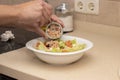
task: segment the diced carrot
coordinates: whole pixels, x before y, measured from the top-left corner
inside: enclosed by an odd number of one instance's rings
[[[65,42],[65,45],[71,48],[72,46],[72,42],[69,40]]]
[[[36,47],[39,47],[40,43],[41,42],[37,42]]]

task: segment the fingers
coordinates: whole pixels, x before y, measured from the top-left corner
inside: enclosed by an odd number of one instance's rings
[[[49,17],[52,15],[52,6],[45,2],[43,4],[45,5],[43,5],[45,10]]]
[[[42,23],[41,21],[42,24],[40,25],[42,26],[48,23],[49,21],[49,19],[52,14],[52,9],[51,5],[50,5],[43,1],[42,4],[43,2],[42,8],[43,6],[41,19]]]
[[[39,23],[40,23],[39,27],[44,26],[46,22],[46,20],[43,15],[42,17],[41,15],[40,19],[41,19]]]
[[[45,32],[39,27],[39,24],[35,24],[34,27],[36,28],[34,28],[36,32],[36,33],[40,35],[46,39],[48,39],[48,37],[47,37]]]
[[[64,23],[55,15],[52,15],[51,18],[52,20],[61,24],[62,26],[63,27],[64,27]]]
[[[45,2],[44,3],[43,8],[44,6],[43,15],[45,19],[46,20],[44,25],[48,23],[49,23],[49,19],[52,14],[52,7],[48,4]]]

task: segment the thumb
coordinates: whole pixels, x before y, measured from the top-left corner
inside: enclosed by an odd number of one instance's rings
[[[48,39],[47,35],[46,34],[40,27],[37,23],[35,26],[35,29],[36,33],[40,35],[46,39]]]

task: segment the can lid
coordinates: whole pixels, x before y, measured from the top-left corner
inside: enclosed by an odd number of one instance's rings
[[[47,25],[46,30],[46,35],[47,35],[49,39],[56,39],[60,38],[63,34],[63,29],[61,25],[59,23],[55,22],[52,21],[52,22]]]

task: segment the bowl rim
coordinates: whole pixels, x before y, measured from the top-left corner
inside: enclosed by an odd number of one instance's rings
[[[86,41],[88,44],[89,42],[89,46],[88,46],[85,48],[84,49],[72,52],[47,52],[42,50],[38,50],[33,47],[34,46],[29,46],[29,45],[31,42],[40,38],[44,38],[42,37],[36,38],[31,40],[26,43],[26,48],[34,52],[40,53],[41,54],[54,55],[68,55],[79,54],[87,51],[93,47],[93,43],[89,40],[79,37],[73,36],[64,35],[61,37],[67,37],[65,36],[69,37],[78,38],[78,39]]]

